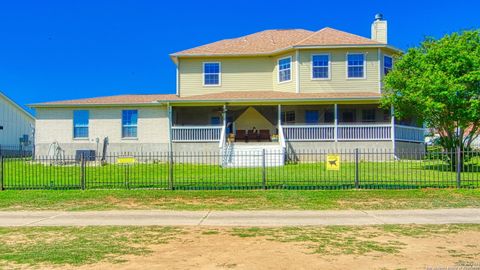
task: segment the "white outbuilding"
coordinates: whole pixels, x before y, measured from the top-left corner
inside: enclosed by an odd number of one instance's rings
[[[4,94],[5,93],[0,92],[0,150],[28,149],[31,148],[33,141],[33,136],[35,124],[35,118],[27,111]]]

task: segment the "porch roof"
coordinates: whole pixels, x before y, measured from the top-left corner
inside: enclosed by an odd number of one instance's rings
[[[91,98],[50,102],[34,104],[28,105],[33,108],[40,107],[60,107],[83,106],[136,106],[141,105],[145,106],[157,105],[165,103],[185,104],[200,103],[237,103],[250,102],[261,103],[284,102],[291,103],[291,102],[352,101],[378,101],[382,95],[377,92],[344,92],[310,93],[299,93],[275,91],[231,91],[183,97],[172,94],[131,95],[122,95]]]

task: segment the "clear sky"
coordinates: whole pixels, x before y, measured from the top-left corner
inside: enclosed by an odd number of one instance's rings
[[[303,28],[310,30],[317,30],[327,26],[364,36],[370,37],[370,26],[375,14],[381,12],[388,21],[389,43],[403,49],[416,45],[426,36],[440,37],[447,33],[465,29],[480,28],[480,1],[445,1],[441,0],[431,1],[372,1],[308,1],[214,0],[189,2],[181,0],[173,1],[120,0],[44,1],[0,0],[0,90],[22,105],[38,102],[122,94],[175,93],[175,66],[168,55],[174,52],[223,39],[236,37],[267,29]]]

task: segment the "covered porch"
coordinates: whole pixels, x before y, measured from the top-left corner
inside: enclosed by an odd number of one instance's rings
[[[423,143],[425,130],[416,123],[415,119],[404,121],[397,121],[393,115],[393,109],[387,110],[379,108],[377,104],[308,104],[244,105],[225,104],[216,106],[170,107],[169,112],[171,123],[171,136],[172,142],[218,142],[222,143],[226,140],[245,143],[252,142],[276,142],[280,143],[302,141],[307,142],[324,141],[328,142],[351,141],[398,141]]]

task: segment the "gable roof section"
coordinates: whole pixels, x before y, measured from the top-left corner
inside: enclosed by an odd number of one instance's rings
[[[0,90],[0,98],[2,98],[4,99],[14,107],[33,121],[35,120],[34,116],[27,111],[22,107],[7,96],[2,92]]]
[[[123,95],[91,98],[41,103],[35,104],[31,104],[30,107],[64,107],[87,106],[128,106],[151,105],[157,105],[160,103],[205,102],[246,102],[250,101],[261,102],[290,101],[290,102],[301,101],[343,100],[380,100],[381,94],[377,92],[343,92],[321,93],[297,93],[274,91],[232,91],[227,92],[197,95],[186,97],[179,97],[173,94],[145,95]]]
[[[271,54],[285,50],[307,46],[360,46],[365,45],[369,46],[373,45],[386,46],[386,44],[370,39],[335,29],[327,27],[315,32],[303,29],[281,30],[267,30],[236,38],[223,40],[193,48],[171,54],[171,57],[188,56],[218,56],[241,55],[248,55]]]

